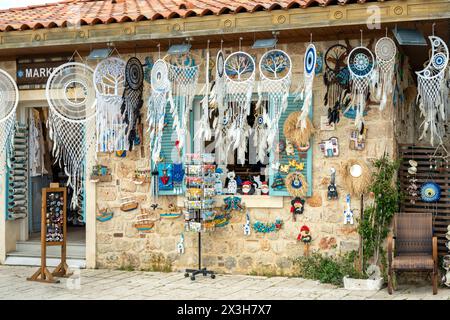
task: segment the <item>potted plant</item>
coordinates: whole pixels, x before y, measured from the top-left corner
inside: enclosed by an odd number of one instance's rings
[[[369,189],[370,196],[374,201],[365,210],[361,210],[362,214],[359,222],[358,231],[360,235],[361,243],[361,249],[359,253],[359,268],[365,272],[367,279],[353,279],[348,277],[344,277],[344,288],[352,290],[380,290],[384,282],[383,278],[386,268],[386,256],[384,248],[384,242],[389,232],[389,228],[394,214],[398,211],[400,198],[399,184],[396,180],[396,175],[399,165],[399,161],[392,161],[386,153],[380,158],[372,162],[375,170]]]

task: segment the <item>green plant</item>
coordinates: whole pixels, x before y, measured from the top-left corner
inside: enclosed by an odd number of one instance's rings
[[[382,269],[385,270],[386,259],[384,258],[385,254],[383,247],[383,243],[389,232],[389,226],[394,215],[398,210],[401,197],[399,184],[396,178],[396,174],[399,167],[400,161],[394,161],[390,159],[386,153],[379,159],[375,160],[373,164],[376,169],[372,182],[369,189],[374,198],[374,202],[365,209],[363,217],[359,224],[358,231],[362,238],[364,269],[365,270],[370,261],[377,265],[381,265]]]
[[[352,278],[366,278],[365,274],[358,272],[355,267],[355,262],[357,254],[354,250],[350,252],[342,255],[334,256],[323,255],[317,252],[313,252],[308,256],[299,257],[293,260],[293,263],[297,270],[296,275],[303,278],[318,280],[322,283],[330,283],[335,285],[342,286],[344,276],[348,276]]]

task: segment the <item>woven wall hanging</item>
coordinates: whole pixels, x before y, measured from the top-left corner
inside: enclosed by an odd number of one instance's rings
[[[305,197],[308,190],[308,186],[306,178],[299,172],[291,172],[286,176],[285,181],[285,185],[287,190],[291,196],[296,197]]]
[[[311,136],[315,131],[315,129],[309,117],[306,118],[304,122],[306,126],[303,129],[299,127],[298,120],[301,114],[301,111],[297,111],[290,114],[285,121],[283,131],[286,139],[294,144],[298,147],[307,145]]]
[[[353,196],[359,196],[367,192],[371,182],[372,178],[372,173],[368,166],[364,161],[357,159],[349,159],[342,164],[341,169],[341,173],[343,185],[345,189]]]

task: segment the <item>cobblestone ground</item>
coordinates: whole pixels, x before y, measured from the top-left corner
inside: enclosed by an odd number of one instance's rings
[[[384,300],[427,299],[450,300],[450,289],[440,288],[438,295],[433,296],[431,286],[412,286],[400,285],[394,295],[389,295],[386,288],[379,291],[350,291],[330,285],[322,284],[315,281],[298,278],[276,277],[262,277],[235,275],[217,275],[216,279],[200,276],[194,281],[184,277],[184,273],[165,273],[132,271],[88,270],[79,270],[79,274],[67,279],[62,278],[59,284],[50,284],[27,281],[26,278],[30,276],[36,271],[36,267],[20,267],[0,266],[0,300],[7,299],[21,300],[26,299],[60,299],[69,300],[92,299],[162,299],[166,300],[189,299],[251,299],[262,300],[291,299],[308,300],[315,299],[338,300],[382,299]]]

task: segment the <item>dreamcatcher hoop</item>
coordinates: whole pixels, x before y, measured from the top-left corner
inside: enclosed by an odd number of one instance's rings
[[[348,66],[350,74],[351,84],[351,90],[352,100],[355,110],[356,108],[355,124],[359,131],[362,132],[364,128],[364,121],[363,116],[369,88],[369,82],[374,69],[375,60],[373,54],[367,47],[360,46],[353,49],[348,56]],[[345,112],[349,110],[351,106],[348,106]]]
[[[196,92],[198,81],[200,67],[202,63],[201,58],[196,55],[191,53],[179,55],[167,55],[162,59],[167,62],[169,80],[171,84],[170,96],[171,112],[173,119],[173,127],[175,128],[177,135],[178,147],[180,151],[184,146],[188,130],[187,126],[189,117],[189,113],[192,109],[193,102]]]
[[[257,157],[262,162],[267,154],[274,146],[274,142],[278,132],[279,119],[281,118],[281,114],[286,110],[288,103],[288,99],[292,75],[292,62],[290,56],[284,51],[278,49],[274,49],[264,53],[259,62],[259,70],[261,79],[258,88],[258,93],[259,97],[257,106],[260,111],[260,115],[257,119],[255,128],[257,129],[256,138],[253,143],[257,148]],[[265,127],[267,127],[267,132],[263,132]]]
[[[303,100],[302,111],[300,114],[297,125],[301,130],[305,130],[307,127],[307,119],[309,115],[310,111],[312,107],[312,96],[313,84],[315,73],[315,68],[317,60],[317,53],[315,45],[312,43],[310,43],[307,48],[305,52],[304,61],[304,79],[303,83],[300,87],[300,94],[296,96],[296,100]]]
[[[230,120],[230,127],[228,131],[228,139],[231,143],[226,153],[227,154],[232,144],[233,150],[238,150],[238,162],[245,163],[245,152],[247,148],[247,142],[250,132],[250,128],[247,122],[247,117],[250,113],[250,108],[253,89],[255,79],[256,69],[255,60],[247,53],[242,51],[238,51],[231,54],[226,58],[224,63],[225,83],[225,92],[224,101],[226,108],[226,115],[224,116]]]
[[[126,63],[123,59],[115,57],[108,57],[100,62],[95,69],[93,78],[97,101],[97,152],[111,152],[124,150],[128,149],[128,142],[125,136],[126,124],[124,124],[120,109],[123,102],[123,93],[125,85],[125,69]]]
[[[93,75],[94,71],[88,66],[84,64],[75,62],[70,62],[60,66],[54,70],[48,79],[46,87],[46,95],[49,106],[49,116],[47,125],[49,129],[49,133],[50,137],[54,142],[52,151],[55,157],[55,162],[62,162],[68,179],[67,183],[74,191],[74,196],[70,207],[75,208],[79,205],[79,199],[83,187],[82,182],[85,170],[86,153],[92,143],[95,139],[95,118],[96,114],[95,105],[95,90],[93,80]]]
[[[444,81],[446,69],[449,61],[449,51],[445,42],[440,38],[436,36],[428,36],[432,47],[432,53],[428,63],[424,69],[416,72],[418,79],[418,91],[417,100],[421,114],[425,118],[420,127],[424,126],[420,140],[425,136],[430,128],[430,139],[431,145],[434,145],[434,137],[436,136],[442,144],[442,137],[445,132],[444,123],[447,119],[446,101],[449,98],[443,95],[448,94],[446,90],[442,90],[445,85]]]
[[[19,91],[16,83],[9,73],[0,68],[0,152],[1,156],[0,165],[0,177],[2,176],[6,169],[7,160],[11,154],[13,147],[13,143],[16,119],[16,111],[19,100]],[[6,154],[4,153],[6,148]]]
[[[376,94],[376,98],[380,101],[380,105],[379,109],[382,110],[384,109],[387,103],[388,95],[392,94],[394,85],[394,72],[395,62],[397,51],[395,43],[391,38],[387,37],[383,37],[378,40],[375,46],[376,67],[374,81],[377,86]]]

